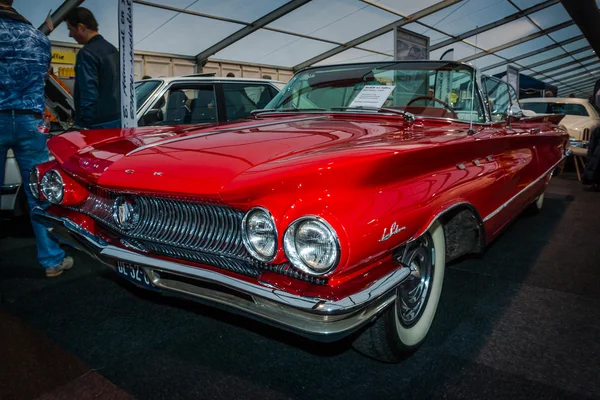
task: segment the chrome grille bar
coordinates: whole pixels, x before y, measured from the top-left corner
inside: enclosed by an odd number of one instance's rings
[[[235,258],[247,261],[255,261],[244,247],[241,235],[241,224],[243,213],[230,207],[212,204],[196,203],[187,201],[136,195],[128,196],[137,202],[140,212],[140,220],[137,226],[130,230],[123,230],[115,222],[112,215],[114,203],[119,194],[99,189],[92,189],[91,193],[87,200],[76,210],[84,213],[119,233],[121,237],[148,241],[168,246],[175,246],[183,250],[188,250]]]
[[[124,245],[133,244],[136,249],[213,266],[249,276],[259,277],[262,272],[268,271],[320,285],[327,285],[327,279],[308,275],[288,264],[274,265],[259,262],[250,255],[243,244],[241,230],[241,223],[244,214],[240,211],[226,206],[147,196],[129,195],[107,191],[99,188],[90,188],[90,195],[82,205],[68,208],[87,215],[118,233]],[[119,196],[126,196],[136,201],[140,211],[140,219],[138,225],[127,231],[120,228],[113,219],[113,205]]]

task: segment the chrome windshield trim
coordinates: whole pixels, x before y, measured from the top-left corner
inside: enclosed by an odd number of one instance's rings
[[[539,177],[507,201],[494,211],[488,215],[483,219],[483,222],[486,222],[495,216],[505,208],[512,202],[522,194],[524,193],[536,184],[554,170],[558,164],[559,164],[566,158],[563,155],[560,160]]]
[[[164,145],[176,142],[188,140],[196,138],[203,137],[226,132],[241,131],[251,129],[288,123],[300,122],[326,118],[324,117],[309,117],[305,118],[300,118],[269,122],[244,126],[238,126],[230,128],[219,129],[207,132],[200,133],[187,136],[182,136],[152,143],[139,147],[126,154],[128,156],[147,149]]]

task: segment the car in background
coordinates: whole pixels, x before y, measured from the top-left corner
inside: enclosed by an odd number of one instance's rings
[[[595,108],[588,100],[579,98],[567,98],[548,97],[544,98],[535,98],[519,99],[522,109],[531,111],[538,115],[561,114],[565,115],[561,121],[560,126],[567,130],[571,139],[572,144],[582,147],[586,146],[590,139],[594,129],[600,126],[600,116]]]
[[[135,82],[138,126],[179,125],[217,123],[224,123],[246,118],[252,111],[265,107],[286,83],[274,80],[242,78],[215,77],[211,74],[199,74],[190,76],[149,79]],[[16,216],[22,215],[27,209],[27,202],[21,183],[21,176],[13,152],[8,151],[4,184],[0,189],[0,211]],[[50,136],[60,134],[69,128],[74,107],[71,95],[53,78],[49,77],[46,87],[46,105],[48,110],[56,119],[51,125]]]
[[[523,118],[506,84],[480,76],[471,65],[449,61],[400,61],[314,66],[298,72],[264,109],[253,112],[251,117],[224,126],[198,125],[184,129],[166,127],[95,131],[72,131],[49,140],[48,147],[57,159],[37,166],[28,178],[32,192],[51,203],[45,210],[33,209],[32,216],[47,225],[52,235],[76,246],[106,264],[119,277],[148,290],[177,295],[257,319],[294,333],[327,343],[349,338],[359,352],[385,362],[399,362],[425,342],[438,307],[447,263],[473,253],[480,253],[524,210],[540,211],[544,202],[544,192],[556,167],[564,163],[569,137],[556,124],[563,116]],[[179,113],[180,118],[194,118],[186,113]]]

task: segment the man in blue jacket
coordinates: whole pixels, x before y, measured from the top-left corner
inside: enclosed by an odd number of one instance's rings
[[[120,118],[121,112],[120,108],[121,100],[119,86],[119,51],[98,33],[98,24],[91,11],[83,7],[78,7],[70,12],[66,18],[69,35],[84,46],[78,53],[76,61],[75,72],[76,76],[74,92],[75,116],[74,122],[77,127],[97,129],[104,128],[117,128],[121,126]]]
[[[43,204],[36,202],[27,183],[29,179],[29,172],[35,165],[48,161],[49,156],[46,144],[46,135],[38,131],[45,107],[45,96],[44,91],[46,76],[51,58],[51,47],[48,38],[12,8],[13,0],[0,0],[0,188],[4,179],[7,150],[12,149],[19,167],[24,188],[30,208]],[[65,254],[58,244],[49,237],[46,229],[43,225],[32,220],[32,224],[36,239],[38,261],[44,268],[48,277],[59,276],[64,270],[73,267],[73,259]]]

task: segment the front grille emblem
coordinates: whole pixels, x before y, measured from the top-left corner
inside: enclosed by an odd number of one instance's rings
[[[139,221],[140,216],[138,204],[132,198],[122,197],[118,197],[115,201],[113,207],[113,219],[116,224],[122,229],[127,230],[131,229],[135,227]]]

